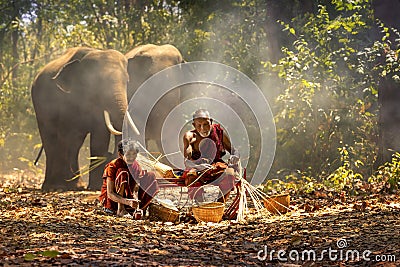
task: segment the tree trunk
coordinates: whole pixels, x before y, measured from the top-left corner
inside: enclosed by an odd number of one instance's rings
[[[0,84],[2,80],[3,81],[4,74],[5,70],[4,66],[2,62],[4,62],[3,59],[3,53],[4,47],[3,43],[5,34],[5,32],[2,28],[0,31]]]
[[[380,109],[379,114],[379,125],[378,154],[374,166],[375,168],[391,160],[393,153],[400,152],[400,106],[400,84],[394,81],[391,76],[387,76],[382,78],[379,84],[378,89],[379,94],[378,101]],[[373,6],[375,18],[379,19],[387,26],[396,28],[400,28],[400,16],[398,16],[398,10],[400,10],[400,1],[398,0],[393,1],[375,0],[373,2]],[[380,40],[379,31],[375,28],[374,37],[375,40]],[[382,51],[383,57],[385,56],[385,51]],[[391,44],[395,44],[394,39]]]
[[[42,42],[43,25],[42,12],[42,5],[39,3],[38,2],[37,13],[38,13],[36,29],[38,30],[36,31],[37,37],[37,42],[35,42],[35,45],[31,56],[31,60],[34,60],[39,53],[39,46]]]
[[[268,57],[271,62],[276,63],[278,62],[282,55],[281,50],[282,46],[286,45],[286,37],[283,36],[282,31],[282,27],[278,21],[279,20],[284,22],[289,23],[292,18],[297,15],[315,12],[317,9],[317,2],[306,0],[287,1],[277,0],[269,0],[265,2],[267,9],[266,18],[266,22],[268,22],[264,24],[264,31],[266,32],[269,44],[269,50]]]
[[[12,72],[12,79],[13,87],[15,88],[17,87],[18,71],[18,67],[17,65],[19,61],[18,44],[19,34],[18,29],[13,29],[12,32],[12,54],[13,60],[12,60],[14,68]]]

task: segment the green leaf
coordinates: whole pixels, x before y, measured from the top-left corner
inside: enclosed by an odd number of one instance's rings
[[[36,254],[32,253],[26,253],[24,256],[24,260],[26,261],[30,261],[34,260],[37,256]]]
[[[41,254],[46,257],[48,257],[53,258],[58,256],[59,254],[59,252],[55,250],[46,250],[48,251],[44,251],[39,254]]]

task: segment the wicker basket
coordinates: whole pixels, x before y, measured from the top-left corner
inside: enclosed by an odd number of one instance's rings
[[[151,203],[149,207],[149,213],[150,219],[156,220],[160,220],[164,222],[177,222],[179,219],[179,212],[175,210],[158,203]]]
[[[211,202],[213,203],[208,203],[200,206],[194,207],[192,207],[192,209],[193,215],[198,222],[221,222],[224,211],[224,204],[220,202]]]
[[[264,205],[265,207],[270,213],[275,214],[281,214],[285,213],[289,211],[290,201],[290,195],[286,194],[281,194],[283,195],[278,195],[269,197],[264,199]]]

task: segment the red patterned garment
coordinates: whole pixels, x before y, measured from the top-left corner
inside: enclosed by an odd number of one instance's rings
[[[219,187],[224,196],[233,189],[235,185],[235,181],[236,177],[233,175],[224,173],[227,167],[228,167],[226,163],[222,162],[217,162],[212,164],[212,168],[204,171],[195,171],[192,169],[184,171],[183,176],[188,187],[188,194],[191,199],[198,199],[202,194],[203,196],[204,190],[200,187],[203,185],[212,183],[219,186]]]
[[[103,175],[103,183],[99,200],[102,203],[103,207],[117,212],[118,207],[118,203],[113,201],[107,197],[107,180],[114,182],[117,193],[120,192],[121,186],[125,183],[123,198],[133,198],[134,189],[138,180],[140,186],[138,192],[138,198],[140,201],[139,208],[144,209],[149,205],[152,199],[159,190],[155,174],[152,172],[143,171],[137,161],[135,160],[133,164],[128,167],[124,160],[120,158],[117,158],[106,165]]]
[[[185,180],[186,185],[189,186],[188,192],[191,199],[196,198],[197,195],[201,195],[204,191],[200,187],[205,184],[207,184],[215,182],[220,188],[224,195],[231,191],[234,187],[235,181],[235,176],[226,174],[225,169],[229,166],[221,159],[225,154],[225,150],[223,146],[223,130],[219,124],[213,124],[209,137],[213,142],[204,142],[201,148],[202,152],[207,155],[214,154],[210,151],[216,149],[215,157],[212,164],[212,168],[202,172],[196,170],[192,168],[187,169],[184,171],[182,176]],[[200,151],[193,151],[192,160],[198,160],[201,155]]]

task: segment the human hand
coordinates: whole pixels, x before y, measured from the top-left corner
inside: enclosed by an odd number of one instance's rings
[[[203,170],[212,168],[212,165],[211,165],[207,163],[201,163],[203,164],[199,164],[195,166],[194,167],[194,168],[201,171]]]
[[[199,158],[199,159],[194,161],[197,165],[208,164],[212,161],[211,160],[207,158],[206,158],[202,157],[204,158]]]
[[[188,159],[191,159],[192,157],[193,150],[191,145],[189,145],[186,150],[186,155]]]
[[[231,155],[229,159],[229,165],[234,165],[238,164],[238,163],[240,159],[239,157],[235,155]]]

